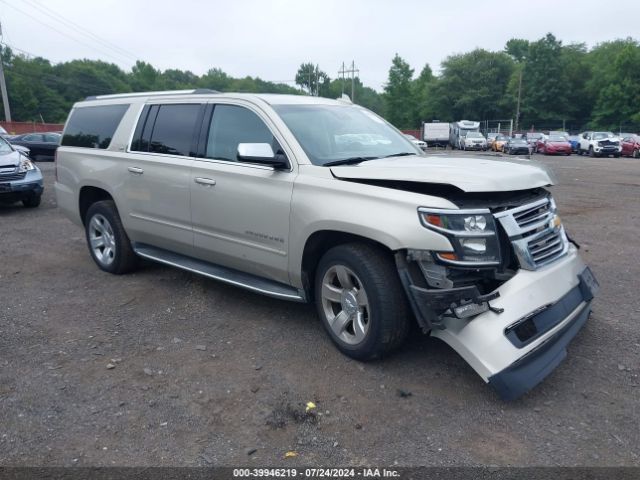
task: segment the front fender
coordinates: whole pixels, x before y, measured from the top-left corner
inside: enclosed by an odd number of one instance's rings
[[[355,235],[369,239],[381,244],[393,251],[405,248],[445,251],[452,251],[452,246],[446,237],[423,227],[419,220],[417,209],[422,206],[435,208],[456,209],[456,205],[443,198],[337,179],[324,167],[303,167],[294,186],[291,211],[289,265],[291,284],[302,289],[302,261],[306,243],[313,234],[320,231],[334,231]],[[322,169],[321,175],[307,175],[303,172],[308,168]]]

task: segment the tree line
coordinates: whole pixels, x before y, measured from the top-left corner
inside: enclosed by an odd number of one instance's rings
[[[536,41],[515,38],[508,41],[502,51],[494,52],[481,49],[449,56],[442,62],[440,74],[434,75],[428,63],[415,78],[414,69],[397,54],[393,59],[384,93],[385,116],[391,123],[402,127],[416,128],[421,122],[436,119],[443,121],[466,119],[479,121],[497,119],[517,119],[521,129],[559,127],[565,124],[576,130],[594,128],[615,130],[629,128],[640,130],[640,43],[630,38],[606,42],[589,49],[582,43],[564,45],[551,33]],[[518,96],[520,105],[518,117]]]
[[[364,85],[358,77],[353,78],[354,101],[380,114],[399,128],[418,128],[423,121],[517,119],[521,129],[559,127],[564,122],[575,129],[600,128],[615,130],[640,127],[640,44],[633,38],[604,42],[590,49],[583,43],[564,44],[550,33],[536,41],[515,38],[508,41],[502,51],[475,50],[448,56],[441,64],[437,74],[427,63],[416,76],[415,71],[399,54],[393,57],[384,89],[381,93]],[[330,77],[312,62],[303,63],[295,74],[296,86],[263,80],[258,77],[233,78],[217,67],[201,75],[177,69],[158,70],[148,63],[139,60],[128,73],[114,64],[96,60],[76,60],[54,64],[41,57],[31,58],[14,53],[9,46],[1,46],[13,119],[20,121],[64,122],[72,104],[85,96],[138,91],[203,88],[234,92],[308,94],[337,99],[343,92],[351,96],[352,80]]]

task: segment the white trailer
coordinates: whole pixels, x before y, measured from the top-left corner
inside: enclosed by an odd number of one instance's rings
[[[422,127],[422,139],[426,142],[428,147],[437,146],[446,148],[449,142],[449,124],[435,121],[433,122],[423,122]]]
[[[451,123],[449,127],[449,143],[452,149],[458,148],[462,148],[461,143],[461,138],[465,137],[468,132],[480,132],[480,122],[464,120],[460,121]]]

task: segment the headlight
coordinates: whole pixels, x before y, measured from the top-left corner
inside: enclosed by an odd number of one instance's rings
[[[23,157],[20,162],[18,172],[23,173],[35,169],[35,167],[31,161],[31,160],[25,157]]]
[[[422,223],[425,227],[447,236],[453,246],[454,252],[434,252],[437,259],[444,263],[462,266],[491,266],[500,264],[500,251],[496,225],[493,216],[489,210],[446,210],[419,208],[419,216]]]

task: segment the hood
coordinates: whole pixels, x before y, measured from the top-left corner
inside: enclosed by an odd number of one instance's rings
[[[554,184],[552,173],[543,165],[534,161],[522,159],[508,159],[504,157],[455,157],[431,156],[400,157],[368,161],[352,166],[341,166],[331,167],[331,171],[336,178],[354,180],[401,181],[452,185],[466,192],[492,192],[525,190]]]
[[[549,141],[549,140],[545,143],[550,144],[556,146],[565,146],[570,145],[570,142],[568,141]]]
[[[0,154],[0,174],[3,167],[4,168],[11,167],[15,168],[19,165],[20,161],[23,157],[20,153],[16,151],[12,151],[12,152],[4,154]]]
[[[13,147],[16,151],[24,153],[28,155],[30,153],[30,149],[27,147],[20,145],[12,145]]]

